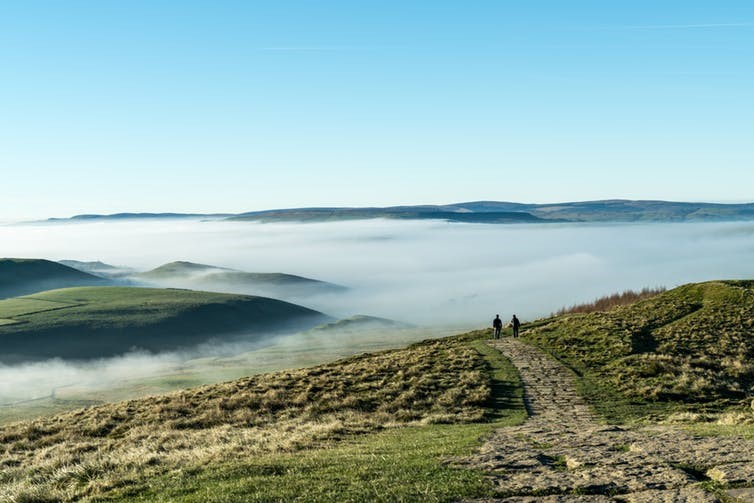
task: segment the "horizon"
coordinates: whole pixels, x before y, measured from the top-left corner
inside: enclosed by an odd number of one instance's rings
[[[732,202],[752,199],[754,154],[748,144],[754,113],[754,76],[749,63],[754,55],[754,6],[744,1],[657,4],[645,1],[622,5],[544,1],[523,5],[483,1],[468,5],[440,2],[406,5],[400,2],[311,4],[289,0],[271,6],[230,1],[210,5],[137,2],[117,6],[82,0],[41,8],[21,3],[1,6],[0,55],[4,62],[1,88],[4,190],[3,220],[124,212],[237,213],[272,208],[430,204],[445,200],[574,201],[610,199]]]
[[[118,211],[111,213],[103,213],[85,212],[64,216],[57,215],[17,220],[0,220],[0,224],[5,223],[22,223],[53,220],[65,220],[85,216],[108,216],[132,214],[137,215],[163,215],[230,216],[256,212],[273,211],[281,211],[297,209],[328,209],[369,208],[382,209],[394,207],[435,206],[439,207],[488,202],[530,205],[554,205],[580,203],[589,203],[618,201],[629,202],[650,202],[692,204],[742,205],[754,204],[754,199],[729,201],[695,200],[643,199],[606,198],[604,199],[539,202],[526,202],[507,200],[496,200],[492,199],[468,200],[445,203],[401,203],[387,206],[371,205],[349,206],[300,206],[265,208],[246,210],[238,212],[220,211],[197,211],[179,212],[167,210],[126,211]]]

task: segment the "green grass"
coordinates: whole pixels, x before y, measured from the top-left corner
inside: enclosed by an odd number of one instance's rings
[[[462,497],[490,496],[492,490],[481,473],[448,465],[448,457],[470,453],[494,427],[521,423],[526,417],[516,370],[498,353],[485,348],[471,334],[412,345],[404,349],[359,356],[322,366],[255,377],[166,395],[93,408],[0,428],[0,499],[17,501],[89,499],[93,501],[323,501],[335,499],[343,501],[448,501]]]
[[[203,342],[211,337],[234,332],[261,333],[278,329],[281,324],[292,323],[302,329],[309,328],[329,319],[322,314],[297,305],[267,298],[183,290],[122,287],[77,287],[37,293],[32,296],[0,301],[0,318],[14,320],[19,323],[0,325],[0,340],[5,354],[16,355],[16,359],[67,358],[96,358],[124,353],[135,347],[156,351],[173,349]]]
[[[489,431],[489,425],[434,425],[422,427],[412,426],[347,440],[334,447],[256,457],[240,463],[229,463],[151,479],[141,487],[132,487],[104,497],[93,498],[93,501],[142,501],[146,502],[177,501],[193,502],[332,501],[354,502],[371,501],[454,501],[466,497],[492,497],[493,489],[482,472],[453,467],[441,460],[454,456],[466,454],[479,445],[479,438]]]
[[[682,411],[704,414],[718,413],[748,401],[754,392],[754,282],[728,281],[686,285],[639,302],[604,312],[563,315],[529,324],[524,332],[526,337],[575,370],[579,377],[580,390],[602,415],[612,422],[663,419]]]
[[[67,302],[46,300],[30,297],[23,297],[0,300],[0,312],[2,317],[9,319],[28,316],[28,315],[70,307],[78,304]],[[20,320],[13,320],[17,322]]]

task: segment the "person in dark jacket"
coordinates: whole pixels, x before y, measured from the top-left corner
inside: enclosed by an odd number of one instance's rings
[[[515,337],[519,337],[519,334],[520,322],[516,315],[514,314],[510,323],[513,329],[513,336]]]
[[[494,329],[494,338],[499,340],[500,336],[502,327],[502,321],[499,316],[499,314],[498,313],[493,321],[492,325]]]

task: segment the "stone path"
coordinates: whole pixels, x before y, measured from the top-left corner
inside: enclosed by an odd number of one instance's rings
[[[754,486],[754,442],[732,437],[698,437],[672,427],[658,427],[637,429],[599,424],[590,409],[575,390],[572,372],[534,348],[516,339],[507,338],[490,342],[491,346],[501,351],[518,369],[524,386],[525,400],[530,417],[522,426],[497,429],[474,457],[465,459],[460,463],[488,471],[501,498],[488,501],[513,502],[716,502],[718,498],[701,487],[700,482],[707,480],[735,486]],[[726,494],[730,501],[754,501],[753,490],[738,489]]]

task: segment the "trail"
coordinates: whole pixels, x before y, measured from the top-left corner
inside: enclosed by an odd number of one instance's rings
[[[497,429],[484,444],[479,453],[462,461],[464,465],[488,471],[501,499],[487,501],[512,502],[715,502],[722,501],[702,488],[705,481],[737,486],[754,486],[754,442],[732,437],[705,437],[695,436],[677,428],[663,426],[635,428],[599,424],[596,417],[576,391],[571,371],[536,349],[518,339],[507,338],[488,342],[492,347],[502,352],[517,368],[521,376],[529,419],[520,426]],[[726,495],[732,501],[754,501],[754,489],[731,489]]]

